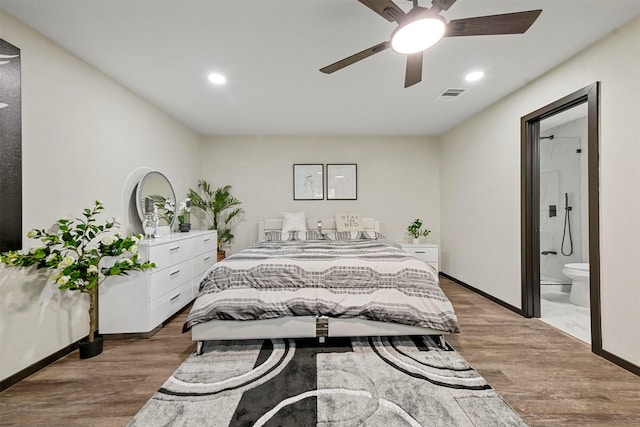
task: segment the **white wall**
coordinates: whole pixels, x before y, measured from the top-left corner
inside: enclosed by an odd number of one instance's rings
[[[337,212],[354,212],[366,217],[375,217],[381,221],[381,228],[388,241],[401,241],[405,236],[406,228],[412,220],[419,217],[432,232],[427,240],[438,243],[440,220],[439,195],[439,153],[436,138],[420,137],[274,136],[265,137],[247,136],[243,137],[210,137],[204,141],[202,151],[202,176],[215,187],[230,184],[234,195],[240,199],[246,212],[246,220],[235,228],[236,243],[230,251],[234,252],[254,244],[257,238],[257,224],[260,219],[280,217],[282,211],[305,211],[310,217],[331,217]],[[357,163],[357,201],[294,201],[292,176],[294,163]]]
[[[640,146],[638,140],[640,133],[640,48],[640,18],[635,20],[540,78],[444,135],[441,142],[441,193],[442,271],[455,277],[516,307],[521,307],[520,218],[520,118],[529,113],[596,81],[601,81],[600,134],[600,234],[603,349],[636,365],[640,365],[640,275]]]
[[[26,232],[32,228],[47,228],[57,219],[64,216],[73,218],[97,199],[105,204],[105,217],[118,216],[126,220],[129,216],[126,205],[132,182],[144,167],[162,171],[171,180],[178,194],[184,194],[189,186],[195,185],[200,174],[199,150],[200,137],[159,110],[4,12],[0,10],[0,37],[21,49],[22,80],[23,228],[25,247],[33,246],[35,242],[26,238]],[[87,302],[83,295],[59,291],[51,284],[46,283],[46,274],[3,267],[0,272],[0,379],[5,378],[76,341],[88,333]]]

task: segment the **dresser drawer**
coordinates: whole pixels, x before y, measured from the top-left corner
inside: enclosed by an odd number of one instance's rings
[[[215,252],[207,252],[203,254],[198,255],[193,258],[193,278],[198,281],[202,275],[212,266],[216,263],[217,256]]]
[[[425,248],[404,248],[404,250],[410,253],[415,255],[427,263],[438,262],[438,248],[431,248],[427,247]]]
[[[152,329],[159,325],[168,318],[191,301],[192,297],[192,285],[190,280],[188,282],[151,303],[150,310],[150,324]]]
[[[193,254],[197,255],[207,252],[217,253],[217,243],[216,234],[212,232],[192,239],[193,243]]]
[[[149,260],[156,264],[156,269],[152,271],[157,271],[182,262],[191,258],[193,253],[193,246],[191,240],[185,239],[165,243],[165,244],[151,246],[149,249]]]
[[[156,264],[156,268],[140,272],[136,271],[126,276],[114,277],[101,287],[100,313],[101,331],[112,334],[141,333],[146,334],[153,331],[165,321],[192,301],[198,293],[199,279],[216,261],[217,232],[213,230],[193,230],[186,233],[173,233],[168,236],[152,239],[143,239],[139,242],[140,260],[150,261]]]
[[[149,288],[149,300],[152,302],[160,297],[184,284],[186,282],[191,280],[193,276],[192,260],[188,260],[181,263],[171,266],[160,271],[157,271],[150,275]]]
[[[401,243],[397,243],[393,246],[395,246],[406,252],[407,252],[416,256],[427,263],[434,264],[438,265],[438,246],[431,244],[419,244]]]

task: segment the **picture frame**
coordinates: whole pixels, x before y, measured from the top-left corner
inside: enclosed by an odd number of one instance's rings
[[[324,200],[324,164],[293,164],[293,200]]]
[[[327,200],[357,200],[357,164],[326,164],[327,187]]]

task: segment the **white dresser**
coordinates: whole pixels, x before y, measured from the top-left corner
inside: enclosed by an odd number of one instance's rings
[[[101,285],[99,300],[99,333],[104,334],[136,334],[149,337],[162,327],[162,323],[194,299],[198,294],[199,279],[216,261],[217,231],[194,231],[182,233],[174,233],[166,237],[139,241],[139,251],[141,260],[149,260],[157,264],[155,268],[143,272],[135,271],[126,276],[111,277]]]
[[[421,243],[417,244],[402,242],[400,243],[395,243],[394,246],[398,247],[404,251],[412,254],[418,257],[436,269],[436,271],[439,271],[438,266],[438,246],[434,244]]]

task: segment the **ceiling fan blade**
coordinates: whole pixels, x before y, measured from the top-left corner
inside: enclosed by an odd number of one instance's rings
[[[400,8],[391,0],[358,0],[363,4],[390,22],[398,22],[406,13]]]
[[[533,10],[529,11],[512,13],[453,20],[449,22],[445,33],[445,37],[509,34],[520,34],[526,32],[543,10]]]
[[[432,0],[432,7],[436,7],[437,8],[441,11],[445,11],[449,9],[456,1],[457,0]]]
[[[362,51],[332,64],[328,66],[321,68],[320,71],[327,74],[330,74],[343,68],[354,63],[366,58],[374,54],[378,53],[387,49],[390,47],[390,42],[387,41]]]
[[[407,55],[407,60],[405,80],[405,88],[409,87],[422,81],[423,51],[416,53]]]

